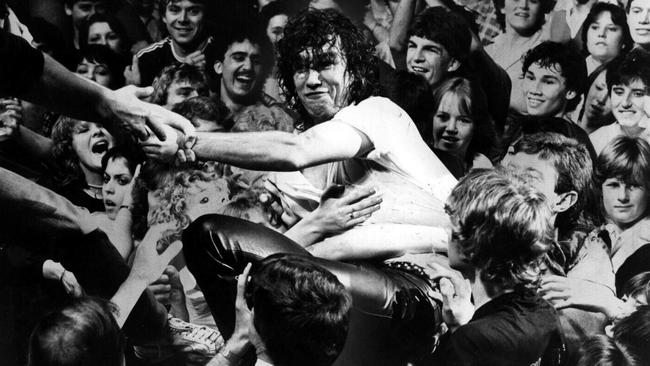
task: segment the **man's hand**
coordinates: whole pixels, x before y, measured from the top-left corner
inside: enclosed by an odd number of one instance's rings
[[[135,54],[134,55],[132,61],[132,65],[126,66],[124,71],[125,83],[127,85],[132,85],[139,86],[141,83],[141,76],[139,68],[139,60]]]
[[[475,308],[471,301],[471,286],[469,280],[465,279],[460,272],[445,267],[437,263],[433,263],[429,267],[438,273],[440,280],[440,290],[443,301],[443,313],[442,311],[443,320],[452,332],[461,326],[468,323],[474,315]]]
[[[169,126],[163,124],[162,128],[165,135],[165,139],[161,140],[157,136],[151,135],[145,140],[140,142],[143,151],[148,158],[158,160],[165,162],[170,162],[174,160],[179,149],[179,145],[184,143],[180,132]]]
[[[164,232],[174,228],[170,223],[163,225],[156,225],[150,228],[137,249],[129,276],[135,280],[142,282],[148,285],[158,279],[169,263],[182,249],[182,244],[179,240],[173,243],[160,254],[157,253],[156,246],[158,241]]]
[[[549,276],[543,278],[540,292],[545,300],[549,301],[556,309],[561,309],[569,307],[573,307],[589,311],[604,311],[603,305],[609,303],[612,297],[615,297],[614,293],[605,286],[586,280],[570,278],[559,276]]]
[[[317,221],[321,227],[321,231],[325,234],[339,233],[349,229],[367,220],[375,212],[380,209],[382,199],[373,188],[367,188],[348,186],[334,185],[327,188],[321,198],[320,206],[314,211],[318,218]]]
[[[0,139],[11,138],[17,133],[19,125],[22,123],[22,107],[21,102],[13,98],[0,98]]]
[[[163,274],[154,282],[148,286],[149,290],[153,293],[157,301],[165,305],[169,305],[173,303],[177,303],[184,300],[183,284],[180,281],[180,275],[177,269],[172,265],[168,265],[163,272]]]
[[[151,95],[154,89],[150,87],[144,88],[140,88],[130,85],[116,91],[107,93],[103,103],[100,109],[102,115],[108,120],[118,120],[132,128],[139,139],[146,140],[150,135],[150,130],[163,142],[166,138],[164,126],[170,126],[182,132],[185,136],[185,141],[184,146],[189,149],[194,145],[196,138],[195,129],[191,122],[183,117],[160,106],[145,102],[141,100]]]
[[[205,70],[206,62],[204,53],[200,50],[198,50],[194,52],[185,57],[185,63],[196,66],[198,68],[202,70]]]

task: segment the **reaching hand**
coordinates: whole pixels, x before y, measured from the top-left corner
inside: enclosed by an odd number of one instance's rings
[[[549,276],[543,278],[540,292],[545,300],[549,301],[556,309],[561,309],[569,307],[573,307],[589,311],[603,311],[603,305],[609,303],[611,298],[615,296],[611,290],[604,286],[587,280],[570,278],[558,276]]]
[[[22,122],[22,105],[17,99],[11,98],[0,98],[0,138],[11,138],[16,134],[18,127]]]
[[[158,160],[165,162],[169,162],[173,161],[179,149],[179,140],[182,140],[180,132],[171,127],[166,125],[162,125],[162,129],[165,135],[165,139],[160,139],[152,134],[145,140],[140,142],[143,151],[148,158]]]
[[[243,336],[249,334],[249,328],[252,324],[252,314],[249,308],[245,297],[246,287],[250,280],[249,275],[253,264],[248,263],[243,272],[238,276],[237,287],[237,291],[235,305],[236,316],[235,323],[235,329],[233,333]]]
[[[324,233],[338,233],[346,230],[367,220],[375,212],[380,209],[382,199],[373,188],[367,188],[348,186],[334,185],[327,188],[321,198],[321,202],[319,206],[314,212]]]
[[[139,177],[141,169],[141,164],[138,164],[135,169],[131,180],[125,187],[125,192],[123,200],[122,205],[130,206],[132,205],[133,197],[133,188],[138,177]]]
[[[206,69],[205,68],[206,62],[204,53],[200,50],[198,50],[194,52],[185,57],[185,63],[196,66],[197,67],[202,70]]]
[[[471,286],[469,280],[465,279],[460,272],[445,267],[437,263],[433,263],[428,266],[439,274],[436,275],[440,278],[440,290],[443,301],[443,313],[442,311],[443,320],[452,331],[463,325],[468,323],[474,315],[475,308],[471,301]]]
[[[180,272],[172,265],[168,265],[163,272],[163,274],[154,282],[148,286],[149,290],[153,293],[157,301],[164,305],[168,305],[184,301],[183,285],[180,281]]]
[[[174,229],[174,225],[168,224],[164,225],[155,225],[149,229],[136,251],[131,271],[130,276],[146,283],[150,284],[157,280],[165,269],[170,261],[179,253],[182,248],[182,242],[176,241],[159,254],[156,249],[157,243],[165,231]]]
[[[132,85],[139,86],[141,83],[141,76],[139,68],[139,61],[138,57],[134,54],[132,61],[132,65],[126,66],[124,71],[125,83],[127,85]]]
[[[81,286],[78,282],[75,275],[71,272],[66,270],[63,273],[61,277],[61,282],[67,294],[74,298],[78,298],[84,295],[84,292]]]

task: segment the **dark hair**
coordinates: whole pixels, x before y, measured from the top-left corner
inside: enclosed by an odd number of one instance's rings
[[[278,77],[280,85],[284,90],[288,104],[299,112],[305,122],[310,125],[312,121],[310,116],[299,101],[294,82],[294,74],[298,71],[310,67],[320,68],[321,60],[326,56],[322,49],[326,46],[332,47],[340,42],[340,50],[345,60],[346,72],[350,77],[349,96],[348,103],[357,103],[378,92],[378,79],[377,60],[374,54],[374,49],[368,42],[363,33],[345,16],[334,10],[307,10],[290,19],[285,29],[284,37],[278,42]],[[300,54],[307,49],[313,50],[312,60],[304,60]]]
[[[193,121],[198,118],[208,121],[214,121],[215,123],[224,127],[224,129],[229,130],[232,126],[232,121],[229,117],[230,113],[229,109],[219,100],[216,101],[206,96],[197,96],[185,100],[172,108],[173,112],[177,113],[191,121]]]
[[[621,135],[612,140],[605,146],[596,160],[595,169],[595,175],[597,184],[602,185],[604,181],[610,178],[618,178],[628,184],[632,184],[642,186],[646,191],[650,191],[650,145],[644,138]]]
[[[75,65],[76,68],[84,59],[91,63],[103,64],[108,68],[111,74],[111,84],[109,87],[112,89],[117,89],[125,85],[124,74],[124,70],[127,64],[124,58],[117,54],[111,49],[104,45],[88,45],[80,51],[78,59]]]
[[[650,343],[650,306],[640,306],[637,310],[614,325],[611,338],[603,335],[598,335],[590,338],[586,341],[581,349],[581,356],[578,366],[638,366],[647,365],[650,358],[650,349],[648,346]]]
[[[543,195],[515,177],[506,175],[502,170],[484,169],[474,169],[459,181],[449,197],[445,209],[451,218],[457,243],[473,268],[481,270],[481,280],[502,289],[511,289],[519,287],[536,287],[540,278],[540,267],[543,256],[551,247],[553,240],[552,212]]]
[[[613,23],[621,28],[623,35],[621,49],[621,53],[628,51],[633,47],[633,42],[627,22],[626,13],[620,6],[604,2],[595,2],[582,25],[581,38],[584,49],[584,54],[586,55],[590,54],[587,48],[587,34],[592,23],[595,23],[600,15],[605,12],[609,12]]]
[[[642,295],[646,297],[646,299],[650,301],[650,271],[646,271],[637,274],[628,280],[623,287],[622,294],[631,297],[638,297]]]
[[[434,111],[433,104],[432,89],[428,82],[418,74],[411,73],[405,70],[397,70],[394,74],[389,74],[390,80],[386,83],[384,92],[385,96],[406,111],[416,125],[422,137],[426,140],[432,134],[427,135],[427,131],[430,131],[431,117]]]
[[[454,77],[444,81],[434,90],[433,97],[433,113],[436,113],[444,97],[449,94],[455,95],[459,100],[458,110],[462,113],[471,116],[475,129],[474,134],[470,142],[465,159],[465,161],[469,166],[477,154],[483,154],[489,157],[494,155],[497,143],[496,131],[488,110],[487,99],[480,85],[465,78],[459,77]],[[431,138],[433,131],[433,120],[429,124],[430,128],[427,130],[428,136],[427,138]]]
[[[505,5],[505,0],[492,0],[494,5],[496,18],[497,22],[501,28],[501,30],[505,32],[506,27],[505,22],[505,15],[502,11]],[[551,0],[540,0],[541,5],[540,8],[541,13],[540,13],[537,26],[539,30],[545,21],[545,15],[551,12],[555,5],[555,1]]]
[[[122,24],[118,19],[107,13],[96,13],[91,16],[88,19],[79,30],[79,40],[80,48],[82,49],[88,46],[89,29],[92,24],[97,23],[107,23],[113,32],[118,35],[122,42],[122,47],[121,54],[123,55],[129,52],[132,41]]]
[[[172,83],[177,82],[188,82],[196,86],[197,92],[200,96],[208,96],[209,94],[208,83],[205,75],[198,67],[184,63],[180,63],[165,67],[154,80],[152,85],[154,89],[149,102],[160,105],[165,105],[168,95],[168,90]]]
[[[608,88],[611,94],[611,90],[614,85],[628,85],[636,80],[640,80],[645,84],[646,90],[650,87],[650,54],[646,51],[639,48],[634,48],[618,62],[615,67],[607,73],[606,77]]]
[[[566,106],[565,111],[571,111],[576,108],[580,100],[579,95],[583,95],[587,77],[587,71],[584,59],[572,46],[550,41],[546,41],[541,43],[529,51],[524,55],[522,71],[524,75],[532,64],[538,64],[541,68],[555,69],[566,79],[566,89],[575,91],[576,95],[573,99],[568,100]]]
[[[287,254],[275,254],[262,260],[252,274],[252,279],[248,289],[250,303],[254,308],[254,325],[275,364],[282,366],[315,365],[331,365],[340,353],[346,340],[349,324],[349,317],[352,304],[351,296],[335,275],[316,264],[307,257]]]
[[[554,191],[559,194],[574,191],[578,194],[577,202],[566,211],[558,214],[555,224],[559,231],[560,240],[564,240],[572,232],[578,230],[591,231],[595,225],[601,222],[597,206],[596,191],[593,176],[593,163],[586,147],[575,140],[556,133],[546,132],[525,135],[513,145],[512,154],[521,153],[534,155],[539,154],[539,158],[547,161],[552,164],[557,174],[557,182]]]
[[[102,299],[89,297],[75,300],[68,306],[43,318],[33,331],[29,341],[28,360],[28,366],[121,366],[124,358],[125,339],[119,327],[112,314],[116,309],[113,305]]]
[[[291,14],[289,7],[285,3],[281,1],[272,1],[263,7],[260,12],[261,24],[262,26],[267,27],[270,20],[275,16],[284,14],[285,15],[290,16]]]
[[[115,160],[121,158],[126,161],[126,165],[129,170],[131,174],[133,174],[138,164],[142,162],[141,157],[136,156],[136,154],[123,146],[121,147],[114,147],[106,151],[106,152],[102,158],[101,165],[103,171],[105,171],[109,161]]]
[[[611,71],[617,64],[619,57],[617,56],[616,58],[598,66],[597,68],[590,73],[587,79],[584,90],[583,97],[584,102],[579,113],[578,120],[582,120],[586,107],[586,99],[590,91],[591,87],[595,82],[602,72],[606,73]],[[611,110],[609,114],[602,117],[603,122],[606,124],[614,120],[613,113],[612,115]],[[608,93],[608,99],[609,97],[609,91]]]
[[[409,37],[415,36],[427,39],[443,46],[450,56],[460,62],[464,62],[469,55],[472,37],[468,22],[459,14],[440,6],[428,8],[416,16],[408,32]]]

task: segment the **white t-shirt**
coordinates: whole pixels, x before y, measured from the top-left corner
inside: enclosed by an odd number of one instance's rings
[[[625,134],[618,122],[615,122],[611,124],[601,127],[589,135],[591,141],[597,154],[601,153],[604,147],[617,137]],[[646,127],[643,131],[639,136],[644,139],[650,143],[650,130]]]

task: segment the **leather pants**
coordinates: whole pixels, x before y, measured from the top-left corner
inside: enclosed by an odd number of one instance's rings
[[[236,218],[219,215],[206,215],[194,221],[183,233],[184,254],[188,268],[193,274],[206,299],[221,333],[227,340],[233,332],[235,319],[236,276],[242,272],[247,263],[255,263],[272,254],[279,253],[288,253],[312,257],[313,261],[335,274],[350,292],[353,299],[353,307],[349,334],[343,351],[336,364],[355,365],[376,364],[385,365],[404,364],[409,361],[416,361],[433,351],[437,342],[441,321],[441,306],[426,294],[434,290],[426,279],[411,271],[391,267],[382,263],[347,263],[328,260],[311,256],[304,248],[281,234],[260,225]]]

